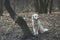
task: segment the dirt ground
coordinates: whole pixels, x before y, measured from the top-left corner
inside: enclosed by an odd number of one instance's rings
[[[48,33],[43,33],[42,35],[40,32],[38,36],[37,34],[38,38],[34,40],[60,40],[60,13],[53,13],[51,14],[39,14],[39,18],[42,23],[44,27],[49,29]],[[23,32],[19,25],[15,23],[14,22],[10,17],[11,16],[6,15],[8,16],[4,15],[6,16],[2,16],[2,18],[0,15],[0,40],[21,40],[22,35],[23,37]],[[31,27],[32,29],[31,18],[32,14],[35,14],[32,12],[28,13],[19,13],[18,15],[23,17],[24,19],[27,23],[27,24],[32,31]],[[29,39],[28,38],[28,40],[29,40]]]

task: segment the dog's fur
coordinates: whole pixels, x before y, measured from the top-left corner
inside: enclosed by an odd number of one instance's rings
[[[43,33],[49,30],[45,28],[44,29],[42,24],[39,20],[38,14],[33,14],[32,17],[32,24],[33,28],[32,26],[33,30],[33,33],[35,36],[36,34],[37,36],[39,29],[41,33]]]

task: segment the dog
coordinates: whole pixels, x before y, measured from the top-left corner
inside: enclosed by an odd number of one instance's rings
[[[38,14],[33,14],[32,17],[32,25],[33,33],[34,35],[38,35],[39,34],[38,31],[40,31],[42,33],[46,32],[47,30],[48,32],[48,29],[43,27],[43,26],[40,20],[39,21],[39,17]]]

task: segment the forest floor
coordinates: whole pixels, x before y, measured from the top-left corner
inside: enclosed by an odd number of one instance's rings
[[[60,40],[60,13],[56,12],[55,13],[49,14],[39,14],[39,18],[42,23],[44,27],[49,29],[48,33],[45,33],[41,34],[41,33],[37,36],[40,37],[36,40]],[[11,16],[9,16],[5,14],[3,14],[5,15],[1,17],[0,15],[0,40],[20,40],[20,39],[23,35],[23,34],[22,30],[18,24],[14,23],[14,21],[9,17]],[[31,13],[19,13],[18,15],[23,17],[25,21],[26,21],[28,26],[30,27],[28,28],[32,28],[31,19],[32,14],[34,14],[34,12],[29,12]]]

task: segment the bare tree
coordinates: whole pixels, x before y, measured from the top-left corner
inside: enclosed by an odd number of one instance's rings
[[[36,13],[37,12],[39,12],[39,5],[38,0],[35,0],[34,3]]]
[[[60,12],[60,0],[56,0],[58,1],[58,6]]]
[[[16,18],[16,14],[14,10],[12,8],[10,4],[10,0],[5,0],[4,3],[4,5],[8,12],[9,12],[12,19],[17,19],[13,21],[15,21],[15,23],[16,23],[20,26],[24,33],[25,37],[29,36],[27,37],[29,37],[33,35],[30,30],[28,26],[27,25],[26,21],[21,17]],[[1,0],[0,1],[0,5],[2,5],[1,2],[4,2]],[[2,11],[2,6],[0,7],[1,9],[0,10]]]
[[[43,12],[46,13],[47,13],[48,10],[49,0],[43,0]]]
[[[49,0],[39,0],[39,12],[42,13],[47,13],[48,10]]]
[[[41,14],[43,11],[43,0],[39,0],[40,9],[39,7],[40,10],[39,11]]]
[[[0,16],[2,16],[3,10],[3,0],[0,0]]]
[[[50,2],[49,13],[53,12],[52,11],[53,4],[53,0],[50,0]]]

